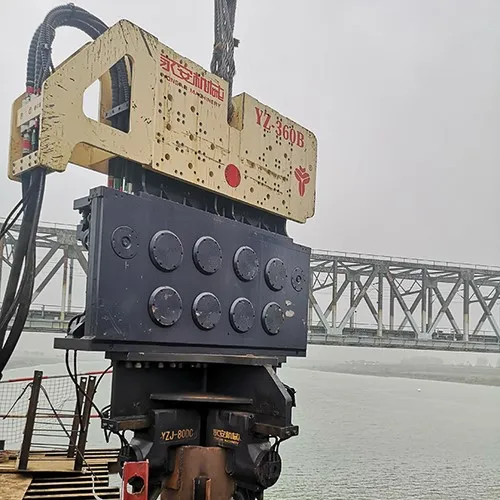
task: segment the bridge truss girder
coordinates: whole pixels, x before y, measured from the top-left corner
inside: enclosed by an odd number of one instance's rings
[[[60,290],[60,302],[52,311],[57,313],[62,322],[73,313],[73,302],[74,278],[75,272],[79,271],[86,274],[88,265],[85,249],[77,240],[75,227],[56,224],[47,224],[41,223],[38,228],[36,239],[36,249],[37,263],[35,273],[35,285],[32,300],[32,304],[36,302],[39,297],[55,279],[58,272],[62,270],[62,274]],[[16,224],[9,230],[4,239],[0,240],[0,284],[7,283],[8,273],[12,265],[12,259],[14,250],[19,234],[20,225]]]
[[[434,339],[461,342],[465,341],[499,343],[500,326],[495,317],[495,310],[500,311],[500,268],[347,254],[313,251],[311,259],[309,328],[312,342],[319,337],[360,337],[413,339],[420,340]],[[86,274],[88,265],[86,251],[76,238],[76,227],[41,223],[37,235],[37,260],[35,288],[32,304],[56,278],[60,280],[60,304],[51,311],[50,320],[59,324],[52,331],[63,331],[67,320],[82,308],[73,309],[74,276],[76,272]],[[5,284],[19,230],[16,224],[0,243],[0,285]],[[47,328],[45,311],[36,309],[32,315],[32,328],[27,323],[27,329]]]
[[[367,256],[314,251],[311,258],[309,326],[311,334],[335,335],[372,335],[378,337],[402,337],[425,340],[434,339],[464,341],[498,342],[500,338],[500,326],[493,313],[500,304],[500,268]],[[443,328],[443,323],[448,325],[447,332]]]

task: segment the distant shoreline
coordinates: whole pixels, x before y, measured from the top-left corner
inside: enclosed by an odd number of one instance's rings
[[[403,364],[365,364],[357,362],[355,363],[344,363],[332,366],[313,366],[305,368],[318,371],[345,374],[410,379],[427,380],[449,382],[467,384],[471,385],[500,386],[500,368],[464,366],[443,365],[419,366],[407,366]]]
[[[434,363],[427,364],[403,362],[399,363],[385,363],[361,361],[352,361],[335,364],[308,364],[304,365],[295,363],[285,364],[287,367],[307,370],[345,374],[423,380],[427,380],[496,387],[500,387],[500,369],[488,366],[453,365]],[[8,370],[25,369],[34,369],[43,362],[43,365],[61,365],[61,375],[66,373],[62,353],[58,356],[53,355],[49,356],[42,352],[31,351],[17,358],[13,358],[7,367]]]
[[[35,369],[41,364],[45,365],[49,365],[64,364],[64,358],[62,354],[58,357],[54,356],[49,357],[44,353],[40,353],[35,355],[31,354],[30,355],[12,359],[7,366],[5,370],[12,370],[26,368],[31,368]],[[65,372],[65,366],[63,371]]]

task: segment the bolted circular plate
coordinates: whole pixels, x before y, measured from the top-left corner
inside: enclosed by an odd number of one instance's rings
[[[284,315],[280,305],[274,302],[271,302],[266,305],[263,310],[262,315],[262,323],[264,328],[267,333],[271,335],[275,335],[279,333],[281,327],[284,321]]]
[[[243,281],[250,281],[255,278],[259,270],[259,260],[255,251],[251,248],[247,246],[241,246],[236,252],[234,256],[233,264],[236,275]]]
[[[298,292],[302,291],[304,287],[305,281],[305,274],[303,270],[297,266],[292,273],[291,282],[294,289]]]
[[[150,258],[156,267],[163,271],[172,271],[178,268],[182,263],[184,251],[183,246],[177,235],[170,231],[166,230],[162,230],[157,232],[151,239],[149,247]]]
[[[199,238],[196,242],[193,249],[193,259],[197,268],[203,273],[208,274],[213,274],[221,267],[222,261],[222,251],[218,242],[214,238],[207,236]]]
[[[284,263],[280,258],[274,258],[269,260],[266,266],[265,271],[265,277],[267,285],[273,290],[276,291],[283,289],[286,281],[287,276],[286,267]]]
[[[119,226],[112,232],[111,241],[112,247],[116,255],[124,259],[131,259],[137,254],[139,243],[139,239],[137,233],[130,226]]]
[[[176,290],[167,286],[162,286],[154,290],[149,299],[149,312],[152,319],[161,326],[171,326],[179,320],[182,312],[182,301],[180,296]]]
[[[220,320],[222,312],[220,303],[218,299],[214,294],[207,292],[203,292],[196,297],[193,303],[192,310],[193,318],[198,327],[207,330],[212,329]]]
[[[229,315],[231,324],[236,331],[240,333],[248,332],[253,326],[255,319],[255,310],[253,305],[247,298],[238,298],[231,304]]]

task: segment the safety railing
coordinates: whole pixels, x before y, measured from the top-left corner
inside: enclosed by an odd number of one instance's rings
[[[35,371],[33,377],[8,379],[0,381],[0,449],[6,450],[17,458],[17,468],[25,471],[33,452],[47,451],[64,452],[67,458],[74,460],[74,470],[80,470],[82,466],[90,420],[100,417],[94,409],[94,400],[100,381],[112,371],[100,371],[81,373],[76,377],[68,375],[54,375],[44,376],[41,371]]]
[[[367,253],[345,252],[317,249],[313,249],[312,252],[312,258],[318,258],[322,255],[336,257],[353,258],[365,260],[374,260],[395,263],[401,263],[426,266],[440,266],[457,268],[462,269],[470,269],[496,272],[500,273],[500,266],[487,265],[464,263],[449,261],[443,261],[427,259],[414,258],[391,256]]]

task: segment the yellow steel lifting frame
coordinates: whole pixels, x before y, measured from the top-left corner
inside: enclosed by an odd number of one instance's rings
[[[311,132],[245,93],[233,98],[234,110],[230,124],[227,119],[228,83],[159,42],[157,38],[128,21],[121,20],[96,40],[86,45],[62,63],[44,83],[41,94],[23,105],[25,93],[13,103],[9,163],[9,178],[15,180],[24,172],[37,166],[44,166],[50,171],[64,172],[69,163],[108,174],[108,160],[117,156],[129,159],[152,170],[301,223],[314,215],[317,150],[316,138]],[[125,56],[131,67],[130,129],[126,133],[111,127],[104,114],[111,109],[110,68]],[[83,110],[84,92],[97,80],[101,80],[100,119],[96,121],[86,116]],[[37,116],[39,120],[39,137],[38,150],[23,157],[21,126]]]

